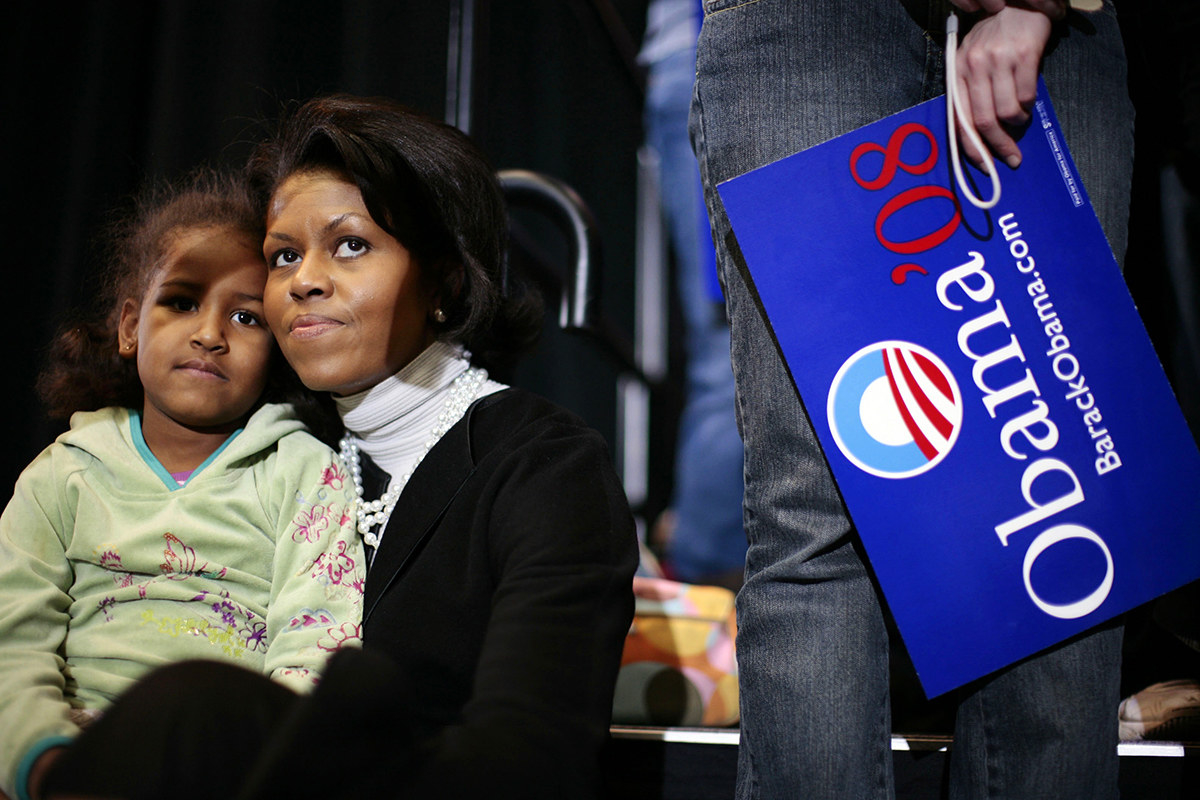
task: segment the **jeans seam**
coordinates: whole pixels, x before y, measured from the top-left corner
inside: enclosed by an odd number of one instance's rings
[[[988,710],[989,695],[985,692],[979,697],[980,707],[980,729],[983,740],[983,748],[984,796],[988,798],[999,795],[1000,785],[1000,776],[997,771],[994,758],[995,752],[989,744],[993,737],[992,726],[992,718]]]
[[[878,779],[878,793],[880,797],[894,798],[895,794],[893,767],[889,733],[892,727],[890,700],[890,685],[887,684],[883,702],[880,704],[878,729],[885,731],[886,745],[881,749],[880,756],[877,762],[879,766]],[[890,647],[885,637],[884,646],[885,651]],[[885,654],[884,659],[888,659]]]
[[[744,0],[746,1],[734,5],[718,9],[714,11],[709,11],[709,3],[705,3],[705,17],[713,16],[714,17],[719,14],[739,9],[760,2],[760,0]]]

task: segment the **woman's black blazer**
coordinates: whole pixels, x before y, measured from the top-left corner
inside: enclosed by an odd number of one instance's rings
[[[403,490],[367,576],[364,600],[363,649],[388,656],[395,668],[384,706],[415,745],[401,781],[412,790],[397,796],[447,796],[581,798],[596,794],[598,753],[607,736],[616,672],[634,608],[630,582],[637,563],[636,532],[629,508],[602,437],[572,414],[531,393],[509,389],[477,401],[428,454]],[[385,476],[365,463],[364,479],[378,496]]]

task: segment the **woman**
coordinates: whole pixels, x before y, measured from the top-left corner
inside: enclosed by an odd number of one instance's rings
[[[267,199],[265,252],[269,273],[264,300],[268,322],[289,362],[309,388],[332,393],[347,431],[340,446],[360,494],[359,529],[372,552],[364,599],[364,649],[389,656],[398,667],[392,700],[405,718],[387,720],[422,742],[422,758],[410,770],[408,792],[450,794],[471,789],[517,796],[577,797],[595,793],[597,751],[605,738],[622,643],[631,619],[636,540],[628,507],[601,437],[570,414],[533,395],[501,386],[469,362],[469,351],[495,358],[539,321],[512,308],[502,295],[506,221],[502,197],[490,166],[462,133],[384,101],[337,96],[302,105],[252,157],[251,179]]]
[[[334,660],[316,692],[279,713],[276,697],[257,719],[275,732],[262,757],[240,754],[252,774],[240,796],[587,797],[598,793],[598,753],[607,735],[616,672],[632,613],[631,580],[638,556],[633,522],[602,438],[571,414],[534,395],[499,385],[469,359],[498,359],[526,340],[539,322],[502,294],[507,215],[493,171],[464,134],[385,101],[337,96],[310,101],[291,114],[251,158],[250,177],[265,206],[268,279],[264,300],[267,321],[288,361],[310,389],[331,393],[346,432],[340,446],[360,498],[359,529],[368,545],[370,563],[363,605],[363,649]]]

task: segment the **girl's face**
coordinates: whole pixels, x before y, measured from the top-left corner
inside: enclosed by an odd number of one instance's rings
[[[293,174],[274,193],[268,214],[266,238],[263,247],[268,267],[265,303],[266,318],[286,358],[307,387],[343,396],[367,389],[402,369],[436,339],[430,320],[437,298],[423,287],[419,267],[407,249],[373,221],[356,186],[332,171],[313,171]]]
[[[243,421],[265,390],[273,342],[264,320],[262,295],[267,271],[254,241],[237,231],[221,226],[187,229],[174,236],[161,267],[154,275],[140,303],[132,298],[123,305],[119,328],[120,355],[136,359],[138,374],[144,390],[143,429],[148,442],[155,432],[178,432],[180,428],[210,432],[232,431]]]

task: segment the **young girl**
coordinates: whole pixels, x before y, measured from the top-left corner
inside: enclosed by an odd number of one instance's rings
[[[311,689],[328,654],[359,635],[364,561],[353,521],[354,486],[333,452],[306,433],[289,405],[263,404],[285,372],[263,318],[262,296],[267,272],[261,253],[262,227],[238,182],[207,172],[144,203],[115,233],[101,321],[69,328],[57,339],[39,385],[53,415],[70,416],[71,427],[24,471],[0,520],[0,791],[23,798],[78,727],[156,664],[187,659],[223,659],[262,671],[295,690]]]

